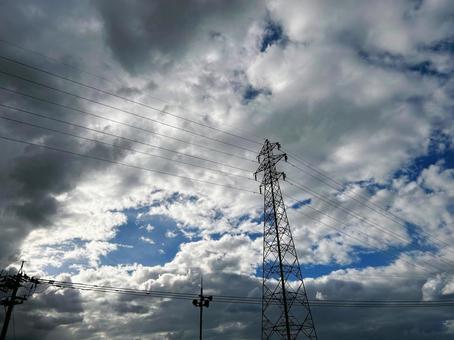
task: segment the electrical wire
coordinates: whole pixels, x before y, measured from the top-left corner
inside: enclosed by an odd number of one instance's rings
[[[31,95],[26,93],[0,86],[0,90],[18,95],[38,101],[53,105],[59,107],[76,112],[83,115],[88,115],[94,117],[127,127],[161,137],[166,138],[180,142],[185,144],[194,146],[210,151],[230,156],[256,164],[256,161],[241,156],[217,149],[208,147],[208,146],[192,142],[172,136],[167,135],[159,133],[155,131],[138,126],[134,125],[110,118],[83,110],[59,103],[54,102],[47,99],[42,98]],[[246,170],[249,172],[251,170]]]
[[[406,227],[405,221],[401,218],[381,207],[373,202],[370,201],[371,205],[364,201],[370,199],[365,196],[358,194],[355,195],[344,192],[342,192],[343,195],[363,205],[369,209],[377,213],[391,221],[400,225]],[[334,186],[327,181],[323,179],[318,176],[314,175],[289,161],[287,163],[291,166],[308,175],[316,179],[320,182],[340,192],[341,190],[338,186]],[[419,232],[424,235],[433,240],[435,240],[444,245],[441,249],[452,246],[452,245],[445,241],[427,232],[420,228]],[[343,185],[333,179],[332,181],[336,183],[342,187]],[[357,197],[364,199],[362,200],[358,199]],[[313,170],[313,167],[309,168]],[[375,206],[376,208],[372,207]],[[318,173],[321,174],[321,172]]]
[[[166,291],[143,290],[128,288],[123,288],[110,286],[94,285],[90,284],[60,281],[45,279],[38,279],[40,283],[62,288],[77,289],[77,290],[119,294],[167,299],[192,300],[198,298],[197,294],[173,292]],[[337,307],[384,308],[403,308],[426,307],[450,307],[454,306],[454,300],[434,300],[430,301],[410,300],[347,300],[343,299],[335,300],[309,300],[310,306],[327,307]],[[220,295],[213,295],[213,302],[220,303],[243,304],[252,304],[262,305],[262,300],[258,297]],[[276,299],[271,304],[280,304],[280,300]]]
[[[111,95],[130,102],[140,105],[146,106],[147,105],[139,102],[137,102],[133,101],[127,98],[121,97],[103,90],[95,88],[85,84],[77,82],[71,79],[63,77],[45,70],[40,69],[11,59],[0,56],[0,58],[9,59],[9,61],[17,63],[27,67],[30,67],[42,72],[48,73],[48,74],[77,84],[83,86],[91,88],[99,91],[105,94]],[[168,114],[173,115],[173,114],[165,112],[163,112],[163,110],[156,109],[151,107],[149,108]],[[214,129],[224,133],[230,134],[227,132],[214,128]],[[253,152],[253,150],[243,149],[247,151]],[[179,118],[187,120],[186,119],[186,118],[177,116]],[[220,141],[215,139],[214,140],[222,143],[224,143]],[[191,121],[192,122],[196,124],[200,124],[199,123]],[[200,135],[202,137],[207,138],[206,136]],[[240,138],[242,137],[234,135],[232,135]],[[202,125],[211,128],[210,126]],[[258,144],[258,142],[252,141],[253,142]],[[231,145],[232,146],[238,147],[239,146]],[[184,131],[188,132],[189,131],[183,130]],[[96,141],[102,143],[104,142]],[[123,165],[124,164],[118,163],[119,164]],[[380,213],[375,210],[377,213]],[[399,222],[393,221],[397,223]],[[15,121],[18,122],[20,121]],[[246,176],[241,176],[244,177]],[[195,179],[190,179],[193,180]],[[368,206],[371,209],[370,207]]]
[[[344,211],[349,215],[378,229],[383,232],[393,236],[406,243],[407,239],[396,233],[392,231],[383,228],[378,224],[374,221],[371,221],[365,217],[362,216],[351,209],[346,208],[341,205],[340,206],[340,202],[334,202],[331,200],[326,198],[322,195],[306,186],[302,184],[298,184],[287,178],[285,182],[305,192],[309,193],[313,195],[324,202],[336,208],[338,208]]]
[[[327,226],[339,232],[344,234],[349,237],[354,239],[362,243],[362,240],[352,235],[347,234],[345,231],[341,230],[323,222],[323,221],[314,218],[308,214],[304,214],[304,213],[291,207],[287,206],[286,207],[298,212],[299,213],[304,216],[315,220],[326,226]],[[334,221],[338,223],[342,226],[343,226],[347,225],[345,223],[321,210],[315,208],[310,205],[304,205],[304,207],[306,207],[329,218]],[[282,196],[286,198],[298,203],[301,201],[289,195],[284,195]],[[357,232],[369,238],[371,236],[365,233],[360,230],[357,231]],[[381,240],[375,239],[379,242],[381,242]]]
[[[39,125],[14,119],[9,117],[1,116],[0,114],[0,119],[6,120],[12,122],[37,128],[53,132],[59,134],[76,138],[95,143],[101,144],[117,149],[122,150],[131,151],[135,153],[146,155],[152,157],[164,159],[173,162],[186,165],[203,169],[210,171],[219,173],[229,177],[237,177],[249,180],[250,182],[255,180],[246,176],[232,173],[224,171],[190,163],[174,159],[159,155],[153,154],[135,149],[104,142],[99,140],[90,138],[83,136],[78,135]],[[118,138],[122,138],[121,136],[117,136]]]
[[[356,198],[355,195],[351,195],[348,193],[342,192],[342,194],[361,204],[365,206],[371,210],[387,218],[396,223],[402,224],[400,223],[402,222],[396,220],[390,216],[386,210],[382,209],[380,209],[385,211],[385,213],[381,211],[376,209],[365,202]],[[335,186],[331,184],[327,181],[323,179],[318,176],[312,174],[308,171],[294,164],[290,161],[287,161],[287,165],[288,164],[294,168],[308,175],[322,183],[339,192],[342,190],[337,186]]]
[[[339,186],[341,187],[345,186],[343,184],[326,174],[325,172],[306,161],[305,161],[293,154],[289,153],[288,152],[284,150],[288,155],[292,157],[304,166],[305,166],[326,179]],[[376,207],[381,210],[387,214],[400,221],[400,224],[403,224],[405,226],[406,221],[400,217],[389,211],[385,209],[377,204],[373,202],[370,202],[370,204]],[[359,194],[355,195],[365,200],[369,200],[369,198],[368,197],[361,194]],[[450,244],[445,242],[441,239],[437,239],[438,241],[447,245],[450,246]],[[393,220],[397,223],[399,223],[395,220]],[[423,229],[421,231],[424,233]]]
[[[166,111],[158,109],[149,105],[136,101],[130,99],[116,94],[72,79],[26,63],[4,56],[0,55],[0,58],[9,62],[17,64],[49,75],[63,80],[71,82],[77,85],[85,87],[99,92],[105,94],[151,109],[189,122],[225,133],[239,138],[244,139],[256,144],[260,144],[258,142],[220,129],[215,128],[206,124],[200,123],[187,118],[176,115]],[[320,175],[341,186],[342,184],[329,177],[311,165],[293,156],[296,159]],[[367,204],[347,195],[356,201],[366,205],[369,208],[387,218],[389,218],[389,212],[380,207],[380,209],[386,212],[386,215],[379,211],[371,207]],[[255,151],[227,143],[229,145],[240,148],[247,151],[253,152]],[[421,233],[425,233],[430,237],[435,237],[421,229]],[[304,170],[291,163],[292,166],[304,171]],[[215,139],[212,140],[224,143],[226,142]],[[193,132],[183,129],[181,130],[191,133]],[[207,138],[209,137],[206,136],[198,134],[197,135]],[[329,182],[323,181],[325,184],[329,185]],[[392,220],[397,223],[402,224],[394,219]],[[448,246],[446,242],[438,240]],[[81,99],[90,100],[87,98],[83,98]],[[179,128],[174,126],[170,126],[174,128]],[[7,74],[11,76],[11,74],[5,73]],[[142,116],[140,118],[146,118]]]
[[[401,236],[393,231],[387,229],[382,226],[374,221],[372,221],[350,209],[344,207],[338,203],[334,203],[329,199],[324,198],[322,195],[305,186],[301,184],[298,185],[290,180],[286,180],[286,182],[295,187],[299,188],[299,189],[312,194],[324,202],[336,208],[338,208],[344,211],[349,215],[357,219],[362,222],[366,223],[372,227],[395,238],[407,243],[407,239]],[[442,258],[436,258],[440,261],[450,266],[454,263],[447,261]]]
[[[49,75],[56,78],[70,82],[76,85],[90,89],[125,101],[131,103],[165,114],[184,121],[190,123],[217,131],[258,145],[258,142],[252,140],[248,138],[217,128],[207,124],[198,122],[194,120],[172,113],[138,101],[133,100],[123,96],[98,88],[94,86],[83,83],[72,79],[29,64],[1,55],[0,54],[0,58],[9,62]],[[227,143],[223,141],[212,139],[222,143],[239,148],[245,150],[249,149],[233,144]],[[184,131],[195,134],[193,131],[180,128],[178,128]],[[203,134],[197,134],[199,136],[211,139]]]
[[[322,221],[300,211],[292,208],[286,204],[286,209],[291,209],[301,215],[308,218],[320,223],[325,226],[334,230],[344,235],[357,241],[361,244],[363,243],[363,240],[342,230]],[[416,266],[422,269],[427,273],[431,275],[434,273],[430,271],[425,267],[415,262],[411,262],[403,258],[401,258],[402,261],[412,266]],[[383,241],[365,233],[361,231],[356,231],[360,234],[366,236],[366,239],[369,243],[369,238],[375,239],[374,240],[379,243]],[[445,270],[437,267],[432,264],[422,260],[423,263],[440,271],[441,272],[445,272]],[[287,195],[282,196],[288,198],[296,202],[300,202],[300,201]],[[306,205],[306,206],[327,216],[328,216],[321,211],[315,208]],[[371,248],[377,246],[374,244],[370,243]],[[341,226],[346,224],[341,223]],[[336,221],[340,222],[336,219]]]
[[[121,136],[108,132],[88,127],[78,124],[64,120],[52,117],[38,113],[4,104],[0,104],[0,106],[8,109],[17,111],[31,115],[46,119],[67,125],[75,127],[102,134],[108,136],[125,140],[126,141],[139,144],[157,149],[162,150],[173,153],[183,156],[188,157],[226,167],[250,173],[250,170],[230,165],[225,163],[212,160],[206,158],[185,153],[164,147],[145,142],[130,138]]]
[[[76,98],[85,100],[92,103],[121,112],[140,118],[165,126],[189,133],[193,135],[205,138],[209,140],[218,142],[229,146],[233,146],[255,154],[254,150],[244,148],[236,146],[233,144],[195,132],[170,124],[162,122],[158,120],[135,113],[131,111],[126,110],[104,103],[82,96],[42,83],[32,80],[28,78],[24,77],[0,70],[0,74],[8,75],[8,76],[22,80],[30,83],[36,85]],[[252,160],[245,158],[247,160],[252,161]]]
[[[81,66],[75,66],[56,59],[35,50],[30,49],[0,38],[0,43],[6,44],[11,46],[22,51],[37,55],[50,61],[55,64],[57,64],[71,68],[83,73],[90,75],[104,81],[112,84],[119,85],[118,78],[114,81],[112,80],[86,70]],[[166,100],[162,99],[152,95],[147,94],[147,97],[161,102],[165,104],[172,105],[176,105]],[[249,139],[250,142],[260,146],[263,143],[258,141],[264,138],[252,134],[251,136],[258,139],[255,140]],[[241,131],[241,129],[237,127],[230,126],[226,124],[223,124],[224,126]],[[200,114],[196,114],[204,119],[206,118]],[[189,113],[194,113],[187,110],[185,111]],[[248,131],[244,133],[249,133]],[[213,127],[213,125],[209,125]]]
[[[286,149],[282,148],[280,149],[287,154],[290,157],[296,160],[316,173],[326,179],[334,183],[339,186],[343,187],[343,184],[337,181],[326,174],[320,169],[313,165],[312,165],[308,162],[301,159],[297,156],[292,153],[288,152]]]
[[[50,61],[54,63],[63,65],[63,66],[71,68],[80,72],[91,76],[112,84],[115,82],[110,79],[106,78],[100,75],[87,71],[80,67],[66,63],[62,61],[56,59],[37,51],[27,48],[24,47],[12,42],[6,40],[2,38],[0,38],[0,43],[11,46],[17,49],[28,53],[32,53]],[[115,81],[116,84],[119,81]],[[154,98],[155,99],[159,100],[160,99]]]
[[[94,160],[106,162],[112,164],[119,165],[130,168],[150,172],[157,173],[182,179],[190,181],[198,182],[222,187],[231,189],[255,194],[259,194],[258,192],[247,189],[223,184],[199,179],[176,174],[154,169],[146,168],[126,163],[120,162],[115,161],[103,158],[80,153],[55,147],[31,142],[19,139],[3,136],[0,135],[0,139],[13,142],[32,146],[46,149],[58,152],[69,154],[80,157]]]

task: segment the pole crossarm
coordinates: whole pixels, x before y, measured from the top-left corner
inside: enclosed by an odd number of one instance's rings
[[[285,179],[285,173],[277,171],[276,166],[283,158],[287,162],[287,155],[280,152],[280,144],[266,140],[257,157],[259,166],[254,175],[257,180],[258,173],[263,173],[259,191],[264,194],[264,214],[262,292],[262,339],[284,339],[288,340],[301,339],[317,339],[316,332],[300,267],[278,179]]]

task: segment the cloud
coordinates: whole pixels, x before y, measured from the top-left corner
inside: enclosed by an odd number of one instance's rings
[[[217,257],[215,261],[202,259],[207,257],[215,258],[215,249],[228,249],[232,254],[239,257],[237,263],[248,262],[251,257],[243,239],[230,237],[216,242],[216,246],[199,242],[183,248],[171,263],[161,266],[146,267],[141,265],[127,266],[104,266],[97,269],[85,269],[73,277],[74,281],[100,285],[119,286],[140,289],[176,291],[197,294],[201,270],[204,274],[205,293],[215,295],[212,304],[205,312],[204,332],[207,337],[214,336],[229,339],[233,334],[237,337],[256,338],[260,332],[260,306],[223,304],[216,301],[216,294],[259,297],[261,281],[248,270],[239,275],[239,268],[228,269],[232,262],[229,256]],[[197,312],[189,301],[147,299],[140,297],[104,294],[86,291],[82,292],[84,327],[71,328],[62,322],[59,326],[61,330],[76,331],[67,338],[95,337],[104,336],[115,339],[120,338],[126,333],[136,337],[165,338],[179,337],[187,340],[197,335],[197,327],[193,327],[197,320]],[[391,339],[401,338],[410,333],[415,339],[428,339],[433,336],[444,340],[449,338],[448,326],[451,315],[449,309],[439,308],[429,312],[425,308],[399,310],[400,317],[396,319],[394,310],[372,309],[351,309],[346,313],[333,308],[312,307],[319,337],[347,339],[353,335],[378,339],[385,334],[390,334]],[[322,296],[326,299],[402,299],[417,300],[433,281],[438,279],[436,275],[429,274],[417,267],[409,268],[407,263],[400,259],[388,266],[371,268],[340,270],[318,278],[305,280],[310,300]],[[193,256],[200,261],[192,261],[187,255]],[[350,319],[362,323],[360,328]],[[116,325],[121,322],[123,326],[120,330]]]
[[[264,13],[264,6],[260,2],[252,1],[245,3],[241,1],[234,1],[227,3],[220,1],[205,3],[198,1],[188,1],[183,4],[177,1],[159,1],[152,4],[146,1],[136,1],[133,6],[125,1],[114,4],[108,1],[97,1],[96,5],[103,21],[104,32],[107,44],[111,49],[115,57],[129,72],[137,72],[145,66],[158,68],[167,67],[174,62],[204,47],[221,32],[235,39],[239,38],[248,28],[250,15]],[[236,25],[230,25],[230,21],[234,18]]]
[[[0,258],[3,264],[8,257],[9,262],[18,255],[13,252],[32,229],[50,226],[57,218],[62,205],[58,198],[63,196],[75,188],[77,182],[94,170],[99,169],[99,164],[92,162],[83,162],[68,155],[45,149],[3,141],[5,148],[3,160],[1,164],[0,177],[7,183],[4,187],[4,193],[0,200],[0,209],[4,217],[2,221],[2,227],[8,231],[2,239]],[[0,127],[1,135],[47,145],[55,145],[88,154],[109,157],[116,159],[123,157],[121,152],[113,151],[98,145],[84,145],[75,140],[68,139],[39,129],[28,128],[12,122],[2,121]],[[25,101],[19,102],[19,98],[1,93],[1,103],[30,110],[51,116],[66,116],[66,112],[61,113],[53,107],[36,105],[32,102]],[[58,103],[66,103],[68,99],[49,91],[40,91],[39,96],[48,98]],[[30,91],[27,85],[19,81],[2,79],[2,84],[12,88]],[[2,109],[2,115],[26,121],[30,118],[25,114],[11,110]],[[25,72],[19,71],[32,79],[41,79],[38,74]]]
[[[147,243],[151,245],[155,244],[155,243],[151,238],[142,236],[139,239],[142,241]]]
[[[142,226],[141,229],[145,229],[146,231],[150,233],[151,232],[156,228],[150,224],[145,225],[147,226]]]
[[[175,232],[171,231],[167,231],[165,235],[167,238],[173,238],[177,236],[177,235]]]

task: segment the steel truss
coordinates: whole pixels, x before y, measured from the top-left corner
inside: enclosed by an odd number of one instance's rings
[[[263,172],[263,176],[260,186],[260,190],[264,197],[263,265],[262,314],[262,339],[317,339],[315,328],[292,235],[279,183],[280,178],[285,179],[285,173],[276,171],[276,164],[283,158],[287,161],[287,154],[274,152],[280,149],[279,143],[271,143],[266,140],[258,156],[259,166],[255,174],[256,178],[258,173]]]

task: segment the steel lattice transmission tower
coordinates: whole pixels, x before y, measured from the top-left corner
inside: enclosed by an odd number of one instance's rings
[[[287,154],[274,152],[280,149],[279,143],[271,143],[266,140],[257,158],[260,164],[255,174],[256,179],[258,173],[263,172],[263,177],[260,187],[260,192],[264,194],[264,222],[263,245],[263,277],[262,300],[262,339],[317,339],[315,328],[292,235],[279,183],[281,176],[285,181],[285,173],[276,171],[276,164],[283,158],[287,161]]]

